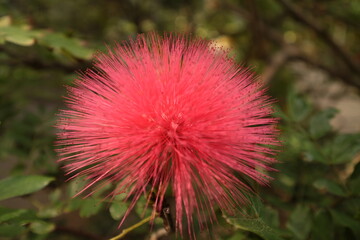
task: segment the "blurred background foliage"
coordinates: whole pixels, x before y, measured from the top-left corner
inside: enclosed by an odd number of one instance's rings
[[[222,47],[232,49],[231,53],[239,63],[251,67],[268,86],[270,94],[277,99],[276,115],[280,120],[281,139],[285,143],[279,153],[279,162],[275,167],[280,171],[271,173],[274,179],[270,187],[254,186],[259,194],[249,200],[253,203],[239,216],[225,216],[218,210],[219,222],[214,224],[210,232],[197,230],[198,238],[227,240],[256,239],[338,240],[360,239],[360,136],[359,132],[360,46],[360,0],[177,0],[117,0],[98,1],[80,0],[74,1],[46,0],[0,0],[0,215],[0,239],[107,239],[119,233],[118,224],[128,205],[120,196],[111,202],[103,199],[113,185],[87,198],[73,197],[86,182],[81,179],[67,182],[63,172],[57,164],[54,149],[55,131],[53,127],[58,109],[63,107],[62,97],[65,93],[64,86],[72,83],[78,71],[85,70],[90,64],[94,53],[105,50],[105,43],[110,45],[148,31],[169,32],[190,32],[197,36],[213,40]],[[153,228],[145,225],[130,233],[125,239],[176,239],[174,234],[164,235],[162,219],[157,219]],[[145,197],[124,224],[125,229],[150,213],[144,210]]]

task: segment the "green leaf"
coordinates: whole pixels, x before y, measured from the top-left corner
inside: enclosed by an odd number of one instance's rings
[[[25,228],[19,225],[13,224],[3,224],[1,225],[0,226],[0,236],[3,237],[7,237],[12,238],[21,235],[25,230]]]
[[[356,220],[350,216],[346,214],[336,210],[330,210],[331,215],[335,223],[341,226],[350,228],[354,233],[356,236],[360,236],[360,222]]]
[[[39,40],[40,43],[54,49],[56,51],[63,51],[68,53],[77,58],[87,60],[91,58],[94,52],[92,49],[82,46],[81,41],[77,39],[68,37],[63,34],[59,33],[50,33],[46,34],[41,38]]]
[[[35,221],[30,224],[30,227],[31,231],[37,234],[46,234],[51,232],[55,229],[55,225],[52,223],[47,222],[43,221]]]
[[[58,204],[54,205],[50,205],[46,207],[39,210],[37,214],[40,218],[53,218],[59,216],[61,213],[61,207],[62,203],[60,201],[58,206]]]
[[[311,106],[304,98],[298,95],[293,91],[295,90],[291,90],[288,95],[287,102],[288,109],[289,115],[294,121],[299,122],[303,120],[308,116],[310,112],[312,107]]]
[[[262,219],[263,219],[265,223],[272,227],[276,228],[279,227],[279,215],[278,211],[268,206],[267,206],[263,208],[261,212]]]
[[[339,196],[343,196],[341,197],[347,196],[347,195],[343,188],[338,184],[334,182],[327,179],[321,179],[317,180],[313,183],[314,187],[320,190],[325,190],[330,193]]]
[[[71,198],[67,204],[65,208],[65,211],[73,211],[78,209],[82,206],[83,202],[83,200],[79,198]]]
[[[34,44],[35,42],[35,37],[37,33],[19,26],[3,26],[5,27],[0,27],[0,37],[7,41],[18,45],[25,46],[30,46]]]
[[[0,207],[0,223],[3,222],[16,218],[22,215],[28,211],[29,210],[23,209],[11,209]]]
[[[69,182],[69,184],[67,184],[67,191],[68,197],[72,198],[73,197],[80,191],[85,187],[88,182],[84,177],[79,177]]]
[[[122,218],[126,212],[129,206],[127,203],[119,201],[114,201],[111,205],[109,210],[111,215],[114,220],[118,220]]]
[[[317,139],[324,136],[326,134],[330,131],[331,131],[331,126],[329,122],[330,119],[333,118],[338,111],[337,110],[333,108],[329,108],[312,116],[310,120],[310,124],[309,128],[310,134],[313,138]]]
[[[146,209],[145,210],[147,200],[146,199],[144,196],[141,196],[137,202],[135,206],[135,211],[142,219],[145,216],[151,215],[152,211],[152,207],[151,209],[148,205]]]
[[[302,240],[307,239],[310,231],[312,223],[311,222],[310,209],[308,206],[298,205],[292,213],[289,221],[287,224],[287,228],[292,232],[293,232],[295,239]]]
[[[82,204],[80,208],[80,216],[83,217],[89,217],[98,213],[100,210],[102,206],[102,205],[101,201],[93,198],[90,198],[82,200]]]
[[[51,193],[49,194],[49,198],[52,203],[54,204],[58,203],[62,194],[61,189],[56,189]]]
[[[251,218],[239,217],[241,218],[229,217],[224,215],[223,217],[225,218],[228,223],[239,229],[251,232],[256,234],[266,240],[278,240],[282,239],[279,235],[279,233],[274,230],[274,229],[270,227],[260,218]]]
[[[95,192],[91,195],[96,198],[98,197],[101,198],[101,197],[104,193],[105,192],[112,188],[113,186],[113,184],[109,181],[102,181],[101,186],[102,187],[95,187],[96,191],[95,189]]]
[[[322,240],[330,240],[334,238],[332,229],[333,229],[333,223],[330,214],[325,211],[321,210],[315,214],[314,218],[314,222],[312,227],[311,238],[311,239]]]
[[[352,214],[352,216],[356,219],[360,219],[360,197],[355,197],[351,198],[347,198],[343,200],[341,205],[342,209],[343,212],[346,213]]]
[[[223,214],[223,216],[228,223],[239,229],[254,233],[259,236],[266,240],[277,240],[282,239],[280,236],[280,232],[269,226],[264,220],[265,219],[273,223],[273,225],[277,225],[276,220],[277,215],[270,209],[265,208],[259,198],[255,197],[249,197],[250,207],[244,210],[244,214],[239,217],[231,217]]]
[[[0,180],[0,200],[2,200],[10,198],[24,195],[32,193],[37,191],[43,188],[49,184],[50,182],[54,180],[54,178],[45,176],[37,175],[30,175],[26,176],[15,176],[9,177],[5,179]]]
[[[356,154],[360,152],[360,134],[343,134],[336,136],[333,140],[327,143],[324,148],[324,152],[328,157],[330,159],[329,163],[332,164],[341,164],[349,162],[353,159]]]
[[[305,140],[301,142],[303,147],[304,160],[308,161],[309,162],[317,162],[326,163],[328,160],[321,151],[321,149],[312,141]]]
[[[1,35],[0,36],[0,44],[4,44],[6,41],[5,37]]]
[[[0,207],[0,223],[2,223],[6,222],[10,224],[10,223],[14,223],[22,225],[38,219],[34,210],[24,209],[12,209]]]

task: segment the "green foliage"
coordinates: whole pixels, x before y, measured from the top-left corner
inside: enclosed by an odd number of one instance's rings
[[[190,31],[195,35],[214,40],[220,45],[234,49],[231,53],[238,62],[255,66],[254,70],[260,73],[276,72],[263,80],[269,82],[270,91],[278,101],[275,114],[280,120],[280,137],[283,145],[274,168],[280,171],[270,173],[274,179],[270,187],[255,186],[257,197],[249,198],[250,204],[234,217],[218,211],[219,223],[207,224],[212,233],[207,235],[194,225],[198,239],[255,240],[263,239],[334,240],[360,239],[360,132],[342,133],[333,129],[331,119],[339,113],[335,108],[319,109],[319,105],[293,87],[299,73],[290,61],[300,61],[327,73],[330,80],[340,80],[349,85],[359,88],[359,73],[351,65],[358,65],[360,5],[358,1],[270,1],[266,0],[248,1],[219,0],[203,1],[141,1],[135,0],[113,1],[51,1],[38,0],[34,1],[19,0],[15,1],[5,1],[0,7],[2,14],[0,21],[0,233],[0,239],[103,239],[113,237],[119,232],[118,225],[131,203],[132,197],[123,200],[123,194],[114,197],[108,194],[117,187],[110,183],[91,187],[81,195],[74,197],[89,183],[89,179],[77,178],[68,182],[54,151],[55,131],[53,127],[58,109],[63,106],[64,85],[72,85],[77,70],[85,70],[96,50],[105,50],[104,42],[110,45],[139,33],[153,31]],[[132,225],[151,214],[152,205],[143,195],[129,215],[122,228]],[[129,233],[129,239],[147,239],[150,228],[144,226]],[[299,16],[295,16],[280,2],[288,2],[311,21],[307,22]],[[164,227],[163,220],[157,217],[152,232]],[[279,63],[276,55],[285,53],[284,62]]]
[[[49,31],[45,30],[35,30],[31,29],[29,25],[13,25],[9,16],[4,17],[0,18],[0,44],[6,44],[7,42],[22,46],[31,46],[35,44],[52,49],[56,54],[61,54],[76,58],[85,60],[89,60],[92,56],[94,51],[90,48],[84,47],[81,41],[77,39],[69,37],[61,33],[53,33]]]
[[[279,240],[283,239],[281,236],[281,232],[275,227],[278,227],[278,214],[270,209],[265,208],[261,203],[259,199],[253,199],[249,208],[248,211],[244,212],[240,214],[241,216],[232,217],[225,215],[223,216],[229,224],[233,225],[236,229],[240,229],[244,231],[253,233],[261,237],[266,240]]]
[[[30,224],[30,230],[34,233],[42,235],[45,234],[49,233],[55,229],[55,225],[53,223],[49,223],[44,221],[35,221]]]
[[[39,44],[51,48],[54,52],[59,53],[68,54],[80,59],[90,59],[92,56],[93,52],[94,51],[90,49],[82,46],[80,40],[68,37],[63,34],[59,33],[48,33],[39,39]]]
[[[25,229],[24,227],[18,225],[12,224],[5,224],[0,226],[0,236],[5,237],[11,238],[14,237],[18,236],[24,233]]]
[[[101,199],[89,198],[88,199],[84,199],[81,203],[80,210],[80,216],[83,217],[89,217],[98,213],[101,208],[102,205],[100,201],[99,200]]]
[[[358,198],[357,188],[353,186],[358,185],[358,171],[359,165],[356,161],[356,156],[360,150],[360,134],[340,134],[332,129],[330,121],[337,111],[333,109],[327,109],[323,111],[314,111],[309,102],[299,95],[290,92],[285,111],[279,109],[277,115],[283,116],[282,135],[285,150],[278,156],[281,162],[278,166],[279,172],[274,175],[275,180],[273,184],[277,192],[276,197],[272,194],[264,198],[281,212],[285,211],[289,216],[286,221],[286,227],[294,235],[289,239],[333,239],[337,236],[341,239],[356,239],[360,236],[357,227],[359,223],[359,211],[351,211],[356,209],[354,205],[346,206],[348,204],[353,204]],[[356,167],[350,176],[346,174],[346,169],[355,163]],[[279,203],[278,198],[285,199],[284,203]]]
[[[5,179],[0,180],[0,200],[2,200],[23,195],[32,193],[37,191],[41,189],[47,185],[52,181],[54,180],[53,178],[44,176],[34,175],[28,175],[26,176],[15,176],[9,177]]]
[[[121,194],[116,196],[110,206],[109,210],[111,217],[115,220],[120,220],[125,214],[129,206],[129,204],[128,202],[124,202],[124,194]]]
[[[331,126],[329,122],[330,119],[334,117],[338,110],[331,108],[325,110],[318,113],[311,117],[309,129],[311,137],[315,139],[321,138],[331,130]]]
[[[292,211],[291,215],[287,224],[287,228],[293,233],[294,239],[297,239],[302,240],[307,239],[311,229],[312,224],[312,220],[310,214],[310,210],[309,206],[305,206],[299,205]]]

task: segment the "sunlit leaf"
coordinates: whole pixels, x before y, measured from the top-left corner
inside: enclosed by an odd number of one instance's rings
[[[59,206],[55,205],[51,205],[51,206],[46,207],[38,211],[37,215],[42,218],[52,218],[60,215],[61,213],[61,208]],[[58,203],[61,205],[61,202]]]
[[[11,17],[9,16],[4,16],[0,17],[0,27],[2,27],[9,26],[11,23]]]
[[[27,29],[19,26],[2,26],[4,27],[0,27],[0,38],[4,39],[4,40],[18,45],[25,46],[30,46],[34,44],[35,42],[35,36],[37,35],[36,32]]]
[[[30,227],[31,231],[37,234],[46,234],[52,232],[55,228],[55,224],[49,222],[41,221],[35,221],[30,224]]]

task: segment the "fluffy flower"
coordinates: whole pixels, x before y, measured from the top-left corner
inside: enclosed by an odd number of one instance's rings
[[[155,191],[154,212],[159,211],[162,207],[166,190],[171,187],[175,199],[176,217],[176,229],[182,233],[184,227],[183,220],[191,227],[194,217],[198,217],[200,224],[206,218],[215,219],[214,207],[218,205],[223,211],[230,212],[245,201],[245,194],[251,190],[241,176],[252,179],[261,184],[266,184],[270,179],[264,174],[264,170],[270,170],[269,164],[274,161],[272,156],[274,151],[268,146],[277,144],[275,127],[276,119],[269,117],[272,111],[269,99],[265,94],[261,84],[255,81],[252,73],[238,65],[223,51],[207,41],[184,36],[148,34],[118,45],[104,54],[98,54],[92,70],[88,70],[77,79],[73,87],[69,87],[67,102],[68,110],[62,110],[57,127],[59,128],[60,160],[69,174],[75,173],[74,177],[82,175],[91,181],[82,192],[105,179],[118,184],[112,196],[125,192],[132,201],[129,212],[141,195]]]

